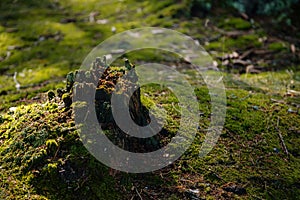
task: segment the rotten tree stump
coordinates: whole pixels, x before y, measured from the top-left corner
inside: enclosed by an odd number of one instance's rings
[[[128,132],[124,131],[115,120],[112,111],[112,106],[113,106],[120,118],[129,116],[123,114],[129,111],[130,117],[137,126],[145,126],[150,123],[149,110],[141,103],[141,91],[138,82],[138,77],[135,70],[135,66],[131,64],[128,60],[125,61],[125,65],[121,67],[106,66],[105,58],[102,60],[98,57],[92,65],[92,69],[88,71],[80,71],[76,72],[77,80],[79,83],[76,87],[76,93],[83,93],[78,96],[87,96],[94,95],[95,99],[95,110],[99,124],[109,139],[116,145],[125,150],[133,152],[148,152],[156,150],[160,148],[160,142],[161,135],[159,134],[149,138],[140,138],[129,135]],[[112,105],[112,95],[115,94],[116,103]],[[92,83],[86,83],[87,77]],[[99,83],[95,86],[93,83]],[[94,90],[94,94],[90,93]],[[143,134],[142,132],[138,134]]]

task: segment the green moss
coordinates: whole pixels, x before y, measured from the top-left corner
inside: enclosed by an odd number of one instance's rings
[[[296,79],[299,72],[295,72],[291,70],[291,71],[266,72],[265,73],[255,74],[249,74],[243,75],[241,76],[241,80],[250,85],[254,86],[263,90],[271,94],[276,94],[285,95],[289,89],[299,90],[300,88],[300,84],[299,80]]]
[[[268,49],[274,51],[282,51],[287,50],[287,49],[286,45],[282,42],[273,42],[275,43],[271,43],[268,45]]]
[[[18,74],[17,79],[19,80],[20,84],[24,86],[29,85],[40,83],[60,76],[61,77],[65,75],[68,71],[68,63],[66,62],[59,63],[52,65],[45,66],[42,61],[37,60],[35,65],[36,67],[32,69],[33,68],[27,68],[23,69],[23,71]],[[30,64],[33,64],[34,61],[31,61]],[[25,63],[25,66],[29,64]]]
[[[206,158],[198,158],[200,146],[204,140],[211,116],[209,92],[203,81],[192,71],[185,72],[192,85],[196,87],[195,91],[199,104],[201,118],[195,141],[181,158],[170,166],[159,171],[139,176],[121,173],[113,177],[109,175],[109,169],[93,158],[81,143],[71,115],[71,105],[69,111],[61,108],[61,100],[57,97],[46,103],[47,95],[42,92],[66,87],[62,80],[69,71],[79,67],[83,59],[94,46],[113,34],[110,27],[115,26],[118,32],[132,28],[148,26],[171,27],[202,41],[221,34],[203,26],[205,20],[199,19],[184,20],[187,2],[174,3],[174,1],[115,1],[109,2],[95,1],[63,0],[58,3],[53,1],[19,1],[15,4],[5,0],[0,2],[1,19],[5,24],[0,25],[0,57],[5,58],[0,64],[1,73],[0,80],[0,103],[1,107],[0,124],[0,199],[74,199],[82,197],[89,199],[123,199],[137,197],[136,191],[132,190],[133,186],[142,190],[141,195],[145,195],[147,187],[160,198],[179,199],[187,198],[186,191],[190,188],[200,188],[199,198],[257,199],[292,198],[300,196],[298,186],[300,170],[299,165],[299,113],[297,106],[299,102],[297,95],[285,96],[288,90],[300,91],[300,76],[297,66],[286,71],[242,75],[239,77],[223,74],[226,87],[228,106],[225,126],[218,143]],[[176,134],[180,117],[178,100],[168,89],[155,85],[150,85],[142,88],[142,102],[148,108],[156,109],[154,105],[159,104],[169,113],[165,127],[170,136]],[[236,37],[224,36],[210,43],[206,48],[210,50],[218,50],[217,55],[236,50],[240,53],[247,49],[264,47],[258,39],[268,35],[261,29],[255,29],[253,33]],[[159,61],[163,58],[170,62],[178,61],[173,55],[148,50],[126,54],[135,62],[144,61]],[[224,21],[224,15],[218,27],[226,31],[249,30],[252,24],[239,18],[230,18]],[[247,194],[243,196],[227,192],[222,189],[229,182],[246,188]],[[87,21],[91,11],[99,11],[98,19],[108,19],[107,24],[101,25]],[[266,45],[267,49],[278,52],[288,50],[285,43],[275,42]],[[280,129],[290,155],[286,156],[278,135]],[[20,91],[16,91],[13,74],[18,71],[17,79],[22,87]],[[66,18],[73,18],[77,22],[69,23],[59,23]],[[16,111],[6,112],[11,106],[17,106]],[[63,100],[70,100],[70,94],[64,94]],[[6,58],[8,48],[11,53],[10,57]],[[172,39],[166,37],[166,44]],[[114,71],[121,68],[111,67]]]
[[[77,132],[74,131],[74,125],[68,123],[68,115],[57,108],[57,103],[47,103],[45,106],[37,104],[19,107],[12,115],[3,115],[4,121],[1,125],[1,137],[6,140],[1,144],[0,155],[2,161],[1,166],[1,170],[5,170],[2,174],[3,179],[2,188],[4,189],[3,194],[8,196],[24,196],[28,191],[38,199],[48,198],[63,199],[61,198],[74,199],[79,194],[84,195],[90,198],[115,198],[119,195],[110,187],[113,183],[113,179],[108,177],[104,180],[97,175],[99,169],[107,170],[96,161],[92,162],[93,158],[85,151],[80,154],[73,154],[70,148],[75,149],[84,149],[81,142],[79,142]],[[82,171],[83,167],[87,163],[94,163],[93,165],[89,164],[90,170],[89,172]],[[15,181],[16,187],[10,187],[11,181]],[[76,171],[76,175],[72,175],[71,168]],[[69,151],[68,155],[62,156],[65,151]],[[89,156],[82,161],[82,156]],[[93,180],[89,180],[89,176],[93,176]],[[88,193],[90,187],[93,192]],[[106,187],[99,187],[101,185],[106,185]],[[65,172],[58,172],[63,170]]]
[[[7,54],[7,52],[11,52],[10,53],[16,49],[21,48],[24,44],[24,42],[19,38],[17,34],[4,32],[0,32],[0,56],[5,57]]]
[[[251,23],[247,21],[240,18],[227,18],[229,19],[225,19],[224,22],[219,24],[219,26],[225,30],[247,30],[251,28],[252,28],[252,27]]]
[[[225,40],[225,46],[226,48],[237,49],[244,49],[248,47],[249,49],[249,46],[254,47],[261,47],[263,43],[259,42],[259,37],[255,34],[250,34],[248,35],[243,35],[235,39],[230,38],[226,39]]]
[[[229,37],[222,37],[216,41],[209,43],[205,46],[206,49],[211,50],[216,50],[221,51],[230,52],[234,50],[244,50],[250,48],[256,48],[261,47],[263,46],[262,42],[259,41],[259,36],[256,34],[245,34],[247,35],[242,35],[235,38]]]
[[[217,50],[224,49],[224,46],[225,44],[221,42],[212,42],[208,43],[205,47],[207,50]]]

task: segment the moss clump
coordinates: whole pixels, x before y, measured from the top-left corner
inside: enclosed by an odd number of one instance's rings
[[[281,42],[272,42],[274,43],[270,43],[268,46],[268,49],[274,51],[282,51],[287,50],[287,48],[285,44]]]
[[[243,35],[234,39],[231,38],[225,39],[225,46],[226,48],[235,49],[245,49],[251,47],[261,47],[262,45],[262,44],[259,40],[259,39],[258,35],[254,34],[249,34],[247,35]]]
[[[252,27],[251,23],[247,21],[240,18],[227,18],[229,19],[225,19],[224,22],[219,24],[219,26],[225,30],[248,30],[252,28]]]
[[[263,46],[263,43],[259,41],[259,36],[256,34],[246,34],[244,35],[239,36],[235,37],[225,37],[225,36],[219,39],[217,40],[219,41],[214,41],[206,45],[206,48],[210,50],[216,50],[230,52],[236,50],[240,50],[238,51],[245,50],[251,48],[258,48]]]
[[[84,197],[90,199],[118,199],[120,194],[111,186],[115,184],[115,180],[108,176],[108,169],[94,159],[86,150],[80,141],[71,113],[71,109],[64,109],[58,106],[64,102],[65,106],[70,108],[70,93],[64,93],[61,99],[53,96],[54,92],[52,90],[51,95],[52,99],[44,104],[33,104],[26,106],[21,106],[12,112],[1,116],[0,130],[0,136],[1,144],[0,148],[1,172],[1,189],[0,198],[11,199],[26,199],[30,198],[39,199],[76,199],[79,197]]]

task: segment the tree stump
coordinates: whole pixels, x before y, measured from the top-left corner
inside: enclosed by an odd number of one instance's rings
[[[85,121],[82,117],[86,115],[82,113],[89,113],[89,109],[95,109],[95,111],[99,125],[109,139],[116,145],[125,150],[140,153],[154,151],[162,147],[159,142],[162,136],[159,133],[154,136],[146,138],[131,136],[128,132],[124,131],[115,120],[113,115],[112,108],[117,111],[118,117],[127,118],[126,121],[131,120],[138,126],[147,126],[150,122],[149,110],[141,103],[141,91],[138,82],[138,77],[135,70],[135,66],[131,64],[128,60],[125,61],[125,65],[120,67],[106,66],[105,57],[102,61],[100,58],[96,58],[92,65],[91,70],[85,71],[77,71],[75,74],[77,83],[74,91],[78,94],[74,95],[80,97],[80,101],[84,102],[85,97],[89,98],[94,96],[95,107],[93,108],[89,104],[87,109],[83,107],[81,111],[75,111],[80,114],[77,119],[80,119],[77,121]],[[67,90],[75,83],[67,81]],[[115,96],[115,103],[113,106],[111,101],[114,94]],[[129,130],[133,131],[136,129],[131,129]],[[124,114],[129,112],[129,115]],[[144,134],[138,132],[135,133]]]

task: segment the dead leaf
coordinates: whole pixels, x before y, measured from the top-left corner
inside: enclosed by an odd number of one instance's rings
[[[254,52],[254,50],[252,49],[249,50],[244,52],[240,57],[240,59],[244,59],[250,55],[250,54]]]
[[[296,48],[294,44],[291,44],[290,47],[292,53],[295,54],[296,50]]]
[[[91,12],[89,15],[89,22],[94,23],[96,21],[95,17],[99,15],[99,12],[97,11],[95,12]]]
[[[208,25],[210,21],[211,20],[207,19],[206,18],[205,25],[203,26],[208,27]]]
[[[252,63],[250,61],[246,61],[239,59],[234,59],[232,62],[235,64],[242,65],[247,66],[245,65],[249,65]]]
[[[288,90],[287,93],[288,96],[296,96],[300,95],[300,91],[290,90]]]
[[[241,17],[245,19],[246,20],[250,19],[249,18],[247,14],[245,13],[240,13]]]
[[[233,52],[231,55],[232,58],[238,58],[239,56],[240,55],[236,52]]]
[[[255,68],[254,65],[249,65],[246,67],[246,71],[247,75],[249,73],[260,73],[261,71]]]

